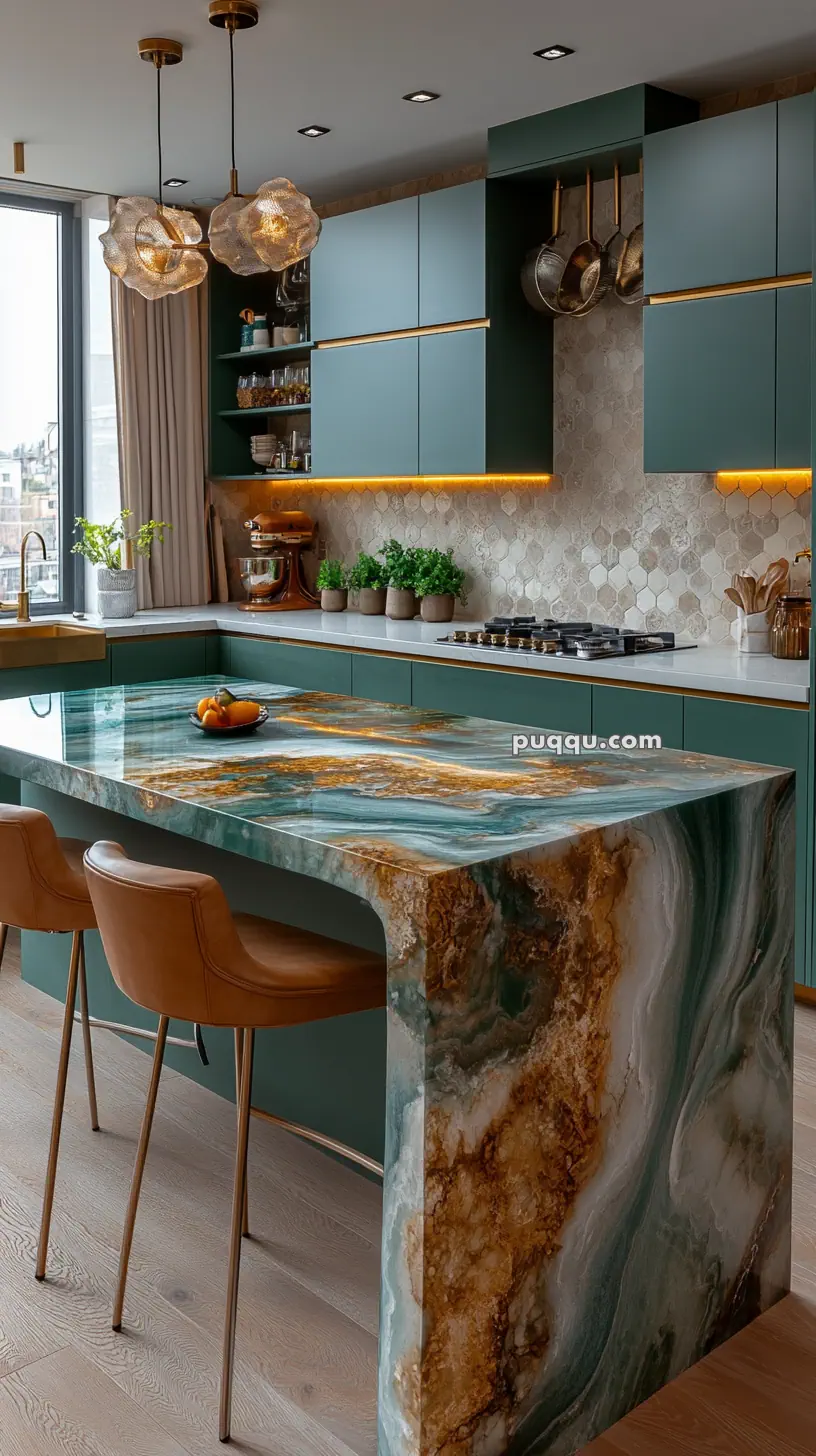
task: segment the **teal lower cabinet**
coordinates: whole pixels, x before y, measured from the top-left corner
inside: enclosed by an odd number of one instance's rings
[[[713,472],[719,470],[759,470],[773,467],[776,460],[776,365],[777,319],[775,290],[646,306],[644,310],[644,471],[649,472]]]
[[[312,474],[321,477],[415,476],[418,470],[418,338],[408,338],[314,350],[312,357]]]
[[[412,697],[412,661],[407,658],[390,657],[373,653],[354,652],[351,659],[351,692],[354,697],[387,703],[411,705]]]
[[[815,982],[809,962],[809,916],[811,911],[808,881],[809,770],[808,763],[809,713],[804,710],[710,698],[686,697],[684,705],[684,747],[692,751],[794,769],[796,773],[797,828],[796,837],[797,922],[796,929],[796,980],[809,985]]]
[[[545,673],[506,672],[421,662],[414,660],[412,675],[412,701],[415,706],[461,715],[479,717],[558,731],[590,733],[592,720],[591,685],[557,678]]]
[[[0,671],[0,700],[21,697],[39,697],[54,693],[110,686],[110,651],[107,657],[100,661],[62,664],[47,667],[7,669]]]
[[[222,671],[229,676],[335,694],[351,695],[352,689],[352,658],[350,652],[228,635],[222,642],[223,662]]]
[[[110,643],[111,682],[114,686],[175,678],[204,676],[207,671],[207,638],[202,634],[191,634],[187,636],[158,636],[154,638],[138,638],[115,640]]]
[[[664,748],[682,749],[684,742],[683,736],[684,700],[682,694],[592,684],[592,733],[604,739],[612,735],[658,735]]]

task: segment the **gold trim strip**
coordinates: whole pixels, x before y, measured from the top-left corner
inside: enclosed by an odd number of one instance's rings
[[[361,344],[393,340],[424,337],[432,335],[489,328],[491,323],[488,317],[460,322],[428,326],[346,337],[330,340],[318,341],[315,346],[317,350],[323,350]]]
[[[771,277],[724,285],[713,285],[698,289],[651,295],[644,301],[648,304],[656,305],[759,292],[811,284],[813,280],[813,273],[807,273]]]

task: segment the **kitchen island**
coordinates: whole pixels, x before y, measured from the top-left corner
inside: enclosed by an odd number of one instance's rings
[[[333,934],[315,882],[368,902],[381,922],[388,959],[388,1037],[378,1456],[568,1456],[773,1303],[789,1288],[792,1106],[793,784],[787,772],[681,752],[596,753],[579,758],[529,751],[513,757],[509,725],[260,684],[239,684],[243,694],[265,700],[271,721],[251,739],[207,739],[189,723],[188,712],[212,678],[54,695],[43,718],[36,701],[0,703],[0,772],[72,801],[183,840],[191,868],[208,845],[315,885],[313,926]]]

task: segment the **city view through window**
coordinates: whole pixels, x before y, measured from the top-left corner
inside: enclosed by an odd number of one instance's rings
[[[19,589],[19,550],[23,535],[29,530],[39,530],[46,543],[48,558],[44,563],[37,542],[30,543],[29,581],[32,606],[49,604],[60,599],[61,458],[60,449],[60,218],[52,213],[2,206],[0,210],[0,599],[12,601]]]

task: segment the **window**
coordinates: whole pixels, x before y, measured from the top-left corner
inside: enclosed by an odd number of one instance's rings
[[[0,193],[0,477],[0,598],[11,601],[19,589],[19,552],[22,536],[36,529],[46,542],[47,560],[43,562],[38,542],[30,542],[28,574],[32,611],[71,610],[77,603],[77,559],[71,555],[74,519],[80,508],[80,379],[78,369],[81,318],[76,302],[78,295],[78,257],[73,204]]]

